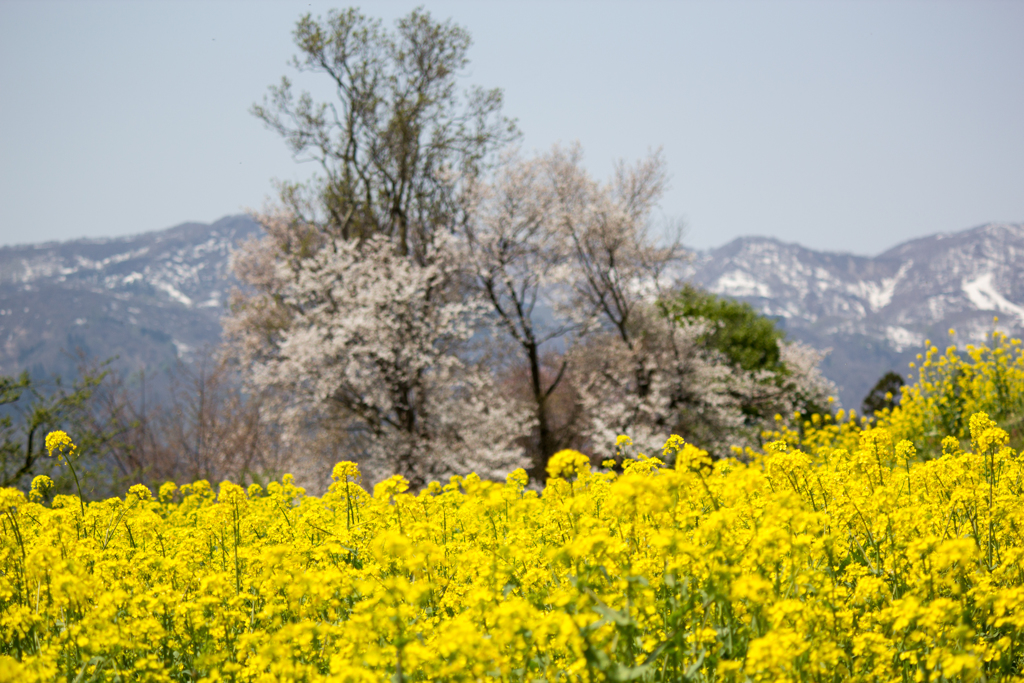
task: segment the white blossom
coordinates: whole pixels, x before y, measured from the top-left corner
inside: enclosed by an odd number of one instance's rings
[[[432,478],[472,471],[497,477],[522,463],[515,441],[530,425],[529,416],[495,392],[490,373],[460,356],[484,310],[478,297],[465,292],[460,276],[465,253],[459,240],[439,233],[425,255],[426,266],[398,253],[392,242],[379,235],[360,240],[326,239],[309,255],[298,259],[277,258],[272,275],[265,267],[265,253],[283,252],[272,234],[259,247],[249,246],[249,262],[264,293],[239,301],[231,330],[247,352],[252,381],[259,387],[276,389],[283,425],[297,434],[310,429],[326,429],[336,434],[353,457],[384,474],[399,473],[418,485]],[[261,315],[269,321],[267,325],[254,324]]]

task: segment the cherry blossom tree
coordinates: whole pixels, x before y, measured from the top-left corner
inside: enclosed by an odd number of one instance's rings
[[[823,354],[799,342],[778,341],[781,363],[773,369],[748,370],[733,364],[720,352],[704,342],[715,322],[702,319],[672,320],[654,306],[638,307],[633,330],[637,342],[632,348],[611,332],[594,336],[574,352],[586,420],[582,431],[588,438],[590,451],[601,457],[614,457],[616,437],[626,433],[643,452],[658,454],[667,434],[676,434],[719,457],[732,456],[734,447],[760,446],[763,431],[777,428],[775,414],[791,424],[797,412],[826,408],[836,388],[820,374],[819,366]],[[637,387],[637,366],[643,366],[646,385],[642,391]]]
[[[275,390],[280,418],[298,438],[306,430],[324,430],[334,433],[351,455],[383,475],[402,474],[416,486],[445,474],[474,472],[496,476],[522,464],[513,442],[531,427],[529,415],[496,393],[491,373],[468,360],[468,343],[484,312],[480,299],[465,290],[460,271],[464,259],[462,243],[454,237],[435,237],[424,267],[402,253],[382,234],[358,240],[331,239],[308,257],[289,262],[274,257],[284,251],[274,235],[284,241],[298,232],[279,216],[278,224],[265,219],[269,236],[245,246],[236,257],[236,271],[251,284],[259,285],[263,293],[239,298],[227,328],[246,359],[254,385]]]
[[[473,215],[466,232],[469,269],[481,298],[487,303],[496,328],[491,337],[492,353],[506,340],[511,348],[508,373],[514,376],[517,365],[524,367],[527,381],[525,405],[529,407],[536,430],[527,447],[531,462],[529,472],[533,479],[543,481],[547,460],[553,453],[570,445],[572,432],[561,425],[552,408],[569,366],[565,348],[586,333],[590,315],[572,310],[567,304],[574,272],[571,246],[557,224],[556,166],[551,155],[527,160],[510,154],[489,183],[478,183]]]
[[[482,308],[464,273],[464,241],[459,237],[470,203],[467,191],[495,153],[517,135],[513,124],[501,115],[501,91],[459,87],[458,76],[467,63],[469,34],[418,9],[397,21],[393,32],[352,9],[315,20],[307,14],[293,32],[299,51],[294,67],[325,76],[335,87],[336,101],[318,104],[308,92],[297,95],[286,78],[252,112],[283,137],[297,157],[317,162],[321,173],[307,185],[281,184],[278,204],[257,216],[267,235],[242,247],[235,261],[236,273],[247,289],[236,293],[225,328],[254,386],[274,390],[282,423],[295,435],[327,429],[346,450],[383,474],[401,473],[417,486],[434,476],[476,469],[483,475],[518,465],[513,439],[531,428],[530,417],[492,390],[492,375],[471,361],[467,343],[480,322]]]
[[[782,333],[747,307],[723,302],[719,307],[750,328],[746,333],[729,328],[730,353],[737,354],[736,344],[751,337],[757,348],[745,348],[739,362],[709,340],[722,338],[722,320],[712,305],[706,313],[686,314],[668,304],[691,290],[677,277],[685,254],[678,239],[661,240],[652,216],[665,186],[664,163],[657,152],[631,165],[619,163],[611,180],[601,184],[582,167],[582,151],[576,146],[530,159],[510,157],[491,183],[480,190],[468,233],[472,265],[478,285],[498,326],[530,380],[527,405],[535,418],[536,432],[530,447],[531,475],[542,479],[548,456],[570,443],[593,453],[613,454],[617,435],[627,434],[648,449],[660,446],[668,434],[679,434],[722,456],[733,446],[753,445],[778,412],[790,416],[797,410],[824,405],[832,388],[816,370],[821,357],[802,345],[777,342]],[[555,390],[569,384],[576,404],[571,428],[558,431],[550,400]],[[759,354],[774,361],[756,367],[746,360]]]

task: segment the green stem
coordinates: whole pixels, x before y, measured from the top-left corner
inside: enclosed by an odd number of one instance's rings
[[[69,457],[65,456],[65,460],[73,476],[79,496],[79,499],[83,522],[84,524],[84,519],[85,515],[83,498],[78,478],[73,466]]]

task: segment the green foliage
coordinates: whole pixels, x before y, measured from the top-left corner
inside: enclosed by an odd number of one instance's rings
[[[687,284],[672,298],[662,302],[664,312],[676,320],[701,318],[716,326],[705,338],[707,345],[725,355],[733,365],[746,371],[767,370],[777,371],[782,369],[778,343],[785,335],[772,320],[756,312],[749,304],[721,297]]]
[[[102,430],[91,429],[83,431],[80,426],[92,422],[87,417],[94,391],[106,377],[106,371],[84,372],[79,379],[67,387],[58,376],[48,383],[32,379],[26,371],[17,377],[0,375],[0,486],[15,486],[26,488],[33,475],[50,472],[52,462],[40,460],[46,455],[44,436],[50,431],[76,425],[74,432],[82,454],[96,453],[111,436]]]
[[[784,343],[784,334],[771,319],[757,313],[749,304],[728,299],[689,285],[659,301],[660,312],[676,325],[686,330],[693,350],[685,351],[677,346],[675,363],[699,369],[692,378],[678,382],[674,392],[674,404],[679,418],[670,424],[671,431],[709,451],[716,458],[725,457],[746,446],[763,443],[763,433],[779,428],[780,423],[799,422],[802,416],[831,410],[831,386],[816,369],[822,355],[798,342]],[[704,396],[716,391],[714,406],[703,404]],[[717,416],[713,408],[727,405],[729,411]]]

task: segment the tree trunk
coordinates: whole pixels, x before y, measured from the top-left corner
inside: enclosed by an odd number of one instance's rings
[[[538,450],[534,453],[528,474],[533,481],[543,484],[546,480],[547,473],[546,469],[547,461],[554,453],[557,445],[554,441],[554,435],[550,427],[547,406],[548,393],[542,387],[542,375],[537,344],[531,340],[527,345],[530,362],[532,387],[535,404],[535,412],[538,422],[539,441]]]

